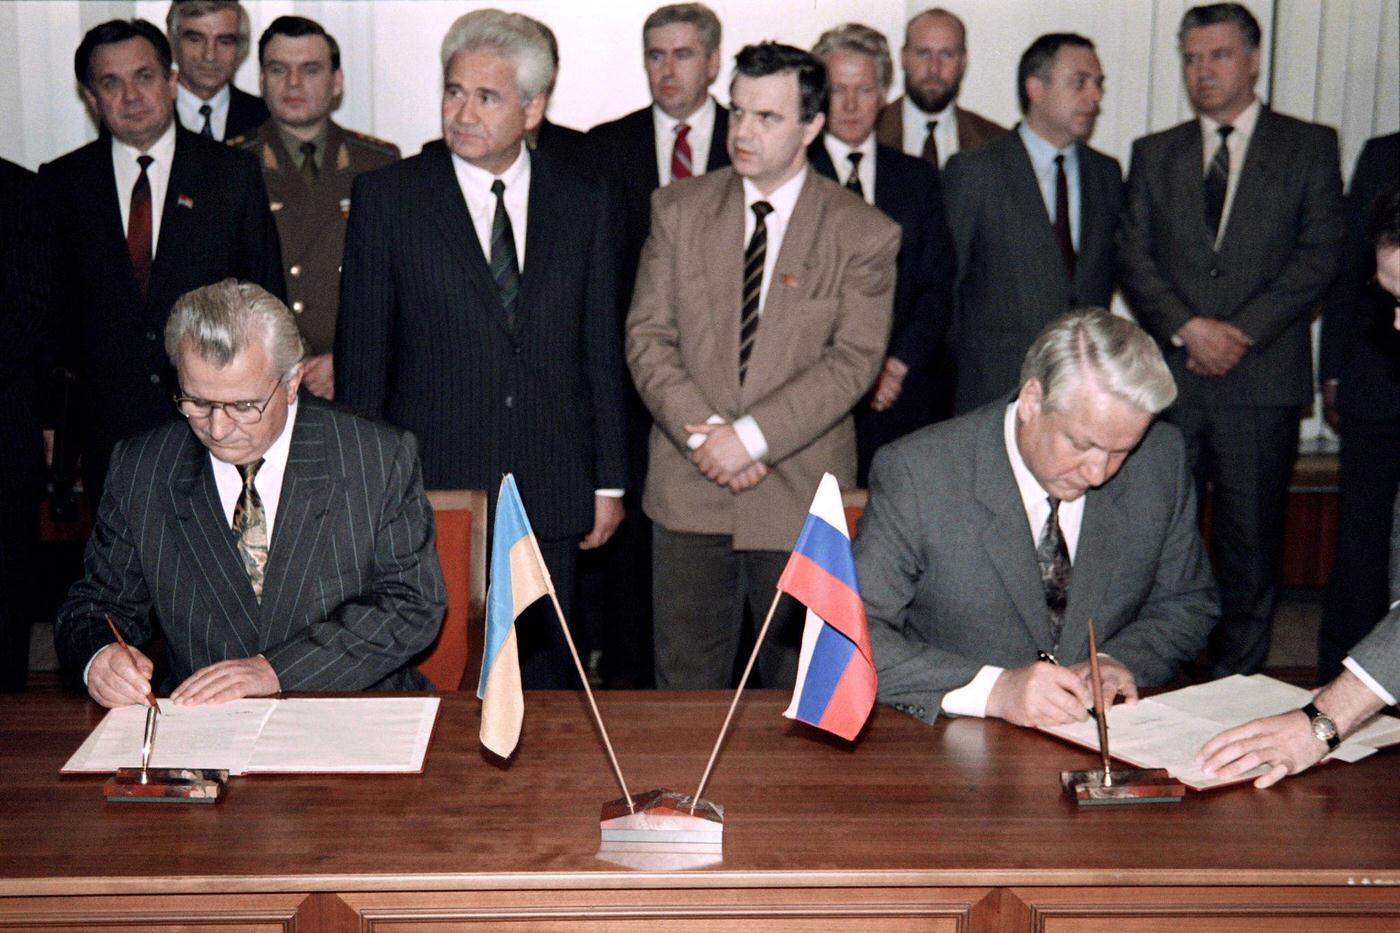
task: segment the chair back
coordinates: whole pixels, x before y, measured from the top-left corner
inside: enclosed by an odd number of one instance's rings
[[[481,656],[487,583],[486,554],[487,497],[482,490],[429,490],[427,496],[434,513],[436,535],[435,546],[446,585],[447,606],[439,636],[418,665],[418,669],[441,690],[475,689]]]
[[[865,509],[868,499],[868,490],[864,488],[853,488],[842,491],[843,507],[850,537],[853,542],[857,533],[857,525]]]

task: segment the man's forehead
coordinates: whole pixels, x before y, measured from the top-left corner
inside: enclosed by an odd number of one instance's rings
[[[145,37],[134,36],[115,43],[105,43],[96,47],[93,52],[91,62],[92,75],[94,79],[123,70],[137,70],[144,67],[151,66],[164,69],[157,56],[153,45]]]
[[[736,74],[731,87],[731,98],[746,110],[764,110],[796,114],[799,108],[799,87],[797,74],[794,70],[758,77]]]
[[[238,35],[239,18],[237,12],[231,9],[213,10],[198,16],[182,16],[179,23],[179,32],[194,32],[206,35]]]
[[[677,49],[689,47],[699,49],[701,45],[700,31],[695,24],[681,22],[652,28],[644,32],[644,48],[648,50],[653,49]]]
[[[1190,28],[1184,33],[1181,40],[1183,48],[1190,46],[1197,48],[1224,48],[1244,45],[1244,33],[1237,23],[1223,22]]]
[[[276,35],[269,40],[264,52],[264,61],[288,61],[301,62],[319,60],[329,65],[331,57],[329,44],[323,35],[310,35],[293,37],[281,35]]]
[[[912,47],[951,47],[961,50],[963,43],[962,32],[954,21],[947,17],[939,15],[928,15],[918,20],[909,28],[906,43]]]
[[[478,49],[474,50],[462,49],[455,53],[449,63],[447,70],[447,79],[448,83],[471,84],[493,87],[514,83],[516,69],[513,60],[492,49]]]
[[[1058,50],[1052,62],[1052,72],[1065,72],[1078,76],[1096,77],[1102,74],[1102,68],[1094,50],[1083,46],[1065,45]]]

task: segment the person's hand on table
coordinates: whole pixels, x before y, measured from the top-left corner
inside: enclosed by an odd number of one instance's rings
[[[88,669],[87,678],[88,693],[97,702],[107,708],[146,703],[151,689],[150,679],[154,671],[153,662],[136,648],[124,649],[114,642],[99,651],[94,657]]]
[[[1036,727],[1066,724],[1087,719],[1092,700],[1088,682],[1072,669],[1045,662],[1038,662],[1021,668],[1004,670],[998,677],[988,697],[986,709],[987,715],[1002,719],[1017,725]]]
[[[270,664],[261,655],[253,657],[221,661],[196,671],[172,692],[171,698],[177,705],[190,706],[212,703],[221,703],[246,697],[268,696],[280,692],[280,681]]]
[[[1254,781],[1255,788],[1268,788],[1288,775],[1298,773],[1317,763],[1328,751],[1327,743],[1314,735],[1307,715],[1299,709],[1290,712],[1252,721],[1224,731],[1207,742],[1196,754],[1195,763],[1209,776],[1227,779],[1239,776],[1261,765],[1269,770]]]

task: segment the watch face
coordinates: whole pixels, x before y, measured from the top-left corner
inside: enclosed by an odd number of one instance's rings
[[[1313,734],[1320,740],[1327,741],[1336,738],[1337,734],[1337,729],[1334,722],[1327,716],[1319,714],[1312,719],[1311,724]]]

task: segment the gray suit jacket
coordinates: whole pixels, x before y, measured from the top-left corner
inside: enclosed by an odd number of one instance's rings
[[[163,693],[198,669],[221,660],[262,654],[276,671],[283,690],[429,689],[430,685],[408,662],[437,636],[446,593],[433,544],[433,524],[412,436],[303,397],[300,401],[273,534],[262,602],[255,599],[222,508],[207,451],[182,421],[118,443],[95,527],[85,555],[86,576],[73,586],[56,622],[55,641],[66,668],[80,672],[95,652],[113,640],[103,617],[109,612],[134,645],[155,635],[152,618],[166,642],[171,681],[159,687]]]
[[[1085,306],[1107,307],[1112,297],[1116,268],[1114,236],[1122,205],[1123,178],[1117,161],[1080,143],[1077,149],[1080,176],[1081,224],[1075,274],[1072,280],[1067,273],[1029,155],[1015,130],[975,150],[954,154],[942,173],[949,222],[959,262],[954,291],[954,320],[950,336],[956,359],[955,410],[961,414],[1015,391],[1026,351],[1044,326],[1061,314]]]
[[[1400,699],[1400,605],[1395,605],[1367,636],[1351,650],[1350,656],[1393,696]],[[1400,602],[1400,495],[1397,494],[1390,552],[1391,562],[1390,578],[1392,603]]]
[[[1184,402],[1199,404],[1216,399],[1235,405],[1303,405],[1313,398],[1309,326],[1314,309],[1338,270],[1345,225],[1336,131],[1262,109],[1247,151],[1218,253],[1204,218],[1203,147],[1197,119],[1135,141],[1132,152],[1126,207],[1119,233],[1120,276],[1123,289],[1140,323],[1160,341]],[[1225,320],[1244,330],[1254,344],[1236,368],[1221,377],[1197,376],[1186,369],[1186,350],[1171,345],[1171,337],[1193,316]]]
[[[870,498],[853,545],[879,679],[879,699],[932,723],[946,692],[968,684],[984,664],[1015,668],[1035,662],[1038,650],[1051,650],[1052,638],[1033,540],[1004,443],[1004,404],[995,402],[971,414],[923,429],[883,448],[872,465]],[[1087,659],[1087,622],[1093,620],[1100,650],[1127,665],[1141,687],[1162,684],[1202,648],[1220,613],[1215,588],[1196,525],[1195,489],[1185,466],[1182,438],[1173,426],[1157,422],[1110,482],[1088,493],[1058,657],[1066,665]]]

